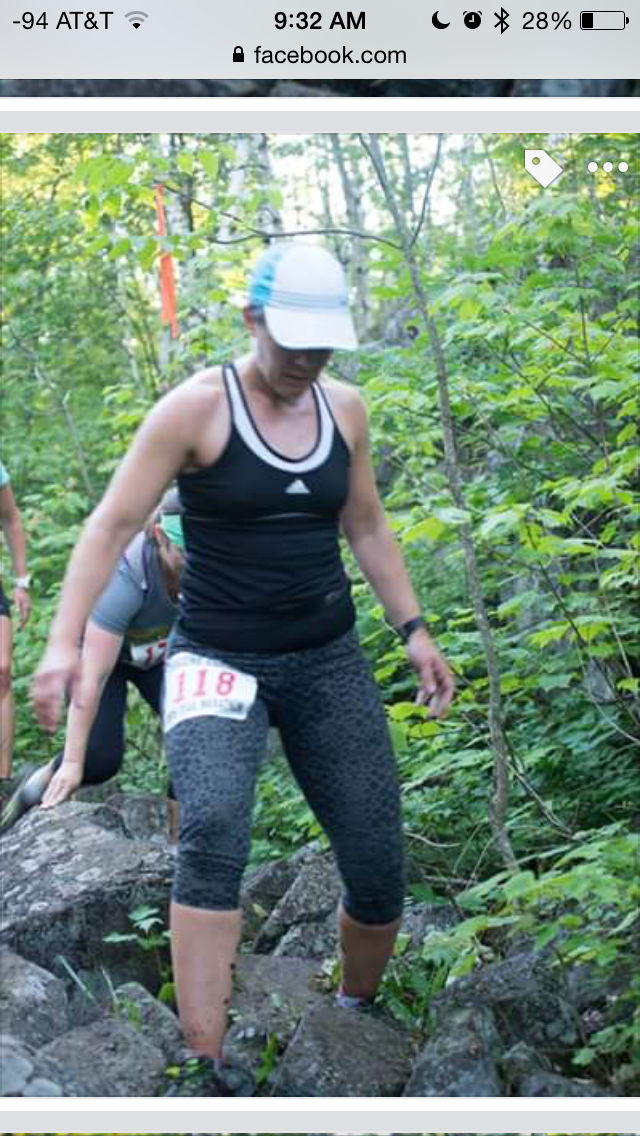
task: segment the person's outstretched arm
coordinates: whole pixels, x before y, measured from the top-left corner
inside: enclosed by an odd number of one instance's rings
[[[108,631],[89,620],[87,627],[82,650],[84,697],[81,705],[71,701],[68,712],[65,745],[62,763],[55,773],[42,800],[42,807],[47,808],[60,804],[71,796],[82,784],[89,736],[98,711],[104,687],[118,660],[124,637]]]
[[[207,390],[193,380],[171,391],[152,410],[140,428],[128,452],[116,471],[104,496],[85,524],[68,566],[56,614],[51,626],[47,648],[34,677],[33,696],[36,713],[41,725],[52,732],[58,723],[65,695],[69,694],[80,705],[84,699],[79,645],[90,611],[108,581],[120,555],[132,537],[140,528],[170,482],[193,457],[205,422],[208,418]]]

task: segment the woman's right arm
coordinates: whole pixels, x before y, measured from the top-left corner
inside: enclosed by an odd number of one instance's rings
[[[128,452],[116,471],[101,501],[88,519],[69,562],[56,614],[51,627],[47,648],[34,678],[33,696],[37,718],[46,729],[53,732],[59,720],[64,699],[68,693],[80,706],[86,698],[78,646],[93,604],[104,588],[125,546],[142,525],[170,482],[192,458],[207,418],[208,408],[202,386],[189,382],[169,393],[154,407],[141,426]]]
[[[82,783],[89,735],[95,719],[104,687],[116,664],[122,647],[123,637],[106,630],[89,620],[86,631],[82,652],[85,696],[81,706],[72,701],[68,710],[65,746],[62,764],[54,775],[43,798],[42,804],[45,808],[57,805],[73,794]]]

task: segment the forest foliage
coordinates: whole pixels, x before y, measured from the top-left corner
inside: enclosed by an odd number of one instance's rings
[[[638,174],[595,178],[585,172],[593,155],[629,161],[638,142],[630,135],[515,136],[195,135],[4,135],[3,140],[3,454],[28,530],[36,610],[16,644],[17,760],[45,758],[59,743],[40,734],[29,707],[28,685],[45,640],[69,552],[144,414],[164,392],[198,368],[240,353],[247,346],[239,311],[249,265],[267,241],[282,234],[326,241],[348,267],[361,344],[357,355],[336,354],[328,372],[358,386],[367,401],[379,487],[433,635],[456,674],[457,696],[447,721],[433,721],[414,702],[414,680],[402,648],[345,549],[357,599],[360,635],[383,694],[401,773],[412,901],[455,902],[464,919],[454,932],[430,937],[418,965],[403,966],[402,938],[384,990],[390,1006],[404,1022],[421,1021],[435,987],[499,956],[510,935],[525,933],[555,952],[560,967],[582,962],[623,978],[621,1008],[582,1043],[575,1063],[628,1092],[640,1075],[637,977],[633,941],[638,909],[638,729],[640,718],[638,627]],[[263,769],[256,812],[254,859],[284,855],[322,834],[279,759]],[[141,702],[132,702],[124,788],[163,790],[157,727]],[[176,263],[180,334],[174,341],[159,319],[158,261],[168,251]],[[523,169],[523,147],[550,149],[567,168],[558,185],[544,192]],[[156,233],[155,188],[164,185],[170,235]]]

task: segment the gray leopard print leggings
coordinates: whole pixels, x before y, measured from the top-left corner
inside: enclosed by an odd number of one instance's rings
[[[366,925],[385,925],[401,915],[404,894],[403,847],[398,780],[384,710],[372,676],[353,629],[326,645],[276,655],[209,649],[174,630],[169,647],[169,657],[182,650],[217,660],[257,677],[257,697],[245,721],[207,715],[180,722],[165,734],[167,759],[180,808],[180,844],[172,898],[181,904],[208,910],[237,910],[240,884],[249,855],[256,778],[265,750],[269,724],[278,727],[288,762],[312,810],[330,839],[345,889],[343,902],[348,915]]]

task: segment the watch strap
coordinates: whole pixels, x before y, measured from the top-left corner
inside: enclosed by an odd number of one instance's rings
[[[426,622],[422,616],[416,616],[403,624],[396,628],[398,634],[404,643],[408,641],[413,632],[421,627],[426,629]]]

